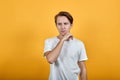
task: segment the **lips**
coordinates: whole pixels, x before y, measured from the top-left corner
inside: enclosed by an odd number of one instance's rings
[[[65,29],[64,31],[60,31],[64,33],[65,31],[66,33]]]
[[[60,32],[64,32],[66,31],[62,31]]]

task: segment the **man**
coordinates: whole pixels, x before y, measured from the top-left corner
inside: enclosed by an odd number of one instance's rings
[[[85,46],[84,48],[84,43],[82,41],[75,38],[73,36],[70,32],[71,28],[73,24],[73,18],[70,13],[69,13],[65,11],[62,11],[58,13],[55,17],[55,23],[59,33],[59,35],[55,37],[50,38],[45,40],[44,55],[46,58],[48,62],[49,64],[50,62],[50,73],[49,80],[78,80],[78,75],[80,75],[80,80],[87,80],[87,77],[86,66],[84,62],[84,61],[88,59],[86,53]]]

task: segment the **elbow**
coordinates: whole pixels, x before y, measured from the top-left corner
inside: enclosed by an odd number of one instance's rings
[[[49,58],[47,59],[48,63],[53,64],[54,62],[55,61],[51,58]]]
[[[46,55],[47,61],[49,64],[53,64],[55,61],[54,57],[53,57],[48,54]]]
[[[53,64],[54,62],[54,61],[52,57],[48,55],[48,53],[46,53],[47,55],[46,56],[47,61],[49,64]]]
[[[49,64],[53,64],[53,61],[48,60],[48,62]]]

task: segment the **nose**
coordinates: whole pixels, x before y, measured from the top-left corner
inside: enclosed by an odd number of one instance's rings
[[[63,23],[61,26],[62,29],[65,29],[65,25]]]

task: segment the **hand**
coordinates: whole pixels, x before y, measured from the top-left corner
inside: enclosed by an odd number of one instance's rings
[[[62,40],[67,41],[69,41],[71,38],[73,41],[73,37],[71,33],[66,33],[68,34],[65,34],[63,38],[62,39]]]

